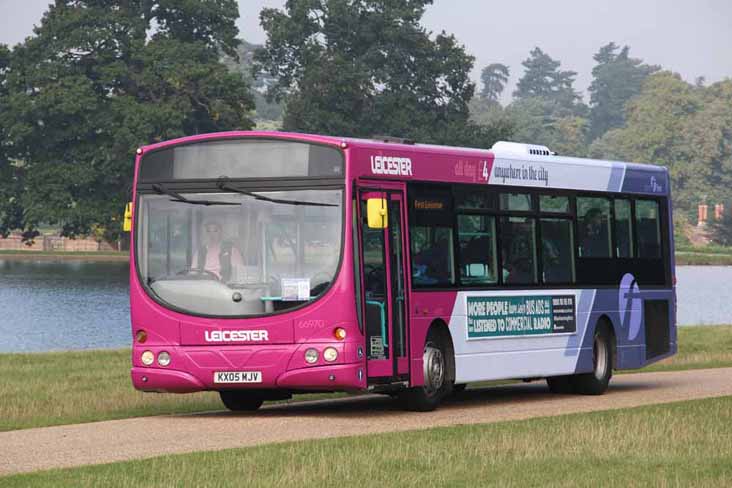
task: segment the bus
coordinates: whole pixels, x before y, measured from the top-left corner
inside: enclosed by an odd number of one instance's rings
[[[135,389],[154,392],[217,391],[228,410],[257,410],[265,400],[285,399],[302,392],[376,392],[396,397],[408,410],[429,411],[443,399],[471,382],[506,379],[545,380],[553,393],[604,394],[614,370],[638,369],[677,352],[672,214],[668,170],[660,166],[564,157],[538,145],[498,142],[489,150],[419,144],[391,137],[361,139],[277,132],[243,131],[195,135],[137,149],[133,197],[125,219],[131,228],[130,295],[133,343],[131,378]]]

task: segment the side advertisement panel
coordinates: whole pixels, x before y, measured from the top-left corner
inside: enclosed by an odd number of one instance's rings
[[[467,296],[467,340],[498,337],[574,333],[576,329],[576,312],[575,297],[571,295],[554,296]]]

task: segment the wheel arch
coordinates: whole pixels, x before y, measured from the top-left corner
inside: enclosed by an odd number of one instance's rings
[[[595,326],[595,332],[599,327],[605,326],[608,330],[610,334],[611,346],[611,350],[612,366],[615,370],[617,363],[617,339],[616,328],[613,322],[607,314],[602,314],[597,320]],[[594,330],[593,333],[594,336]]]
[[[450,333],[447,323],[441,318],[437,318],[431,322],[425,337],[425,343],[432,337],[436,337],[446,347],[447,371],[447,379],[454,382],[456,369],[455,366],[455,352],[451,334]]]

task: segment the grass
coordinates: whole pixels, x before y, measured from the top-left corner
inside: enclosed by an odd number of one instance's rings
[[[0,431],[24,428],[115,419],[138,416],[220,409],[221,405],[217,395],[210,393],[200,393],[189,395],[144,394],[133,389],[129,375],[130,363],[130,350],[106,350],[20,354],[0,354],[0,370],[4,379],[0,384]]]
[[[709,253],[711,254],[699,253],[677,253],[675,260],[677,266],[692,265],[723,266],[728,266],[732,265],[732,255]]]
[[[216,393],[208,392],[181,395],[167,394],[141,393],[132,388],[129,376],[129,350],[106,350],[21,354],[0,354],[0,369],[3,379],[0,386],[0,431],[143,416],[216,410],[223,408]],[[676,355],[641,371],[657,371],[732,366],[732,326],[679,327],[680,352]],[[329,395],[299,395],[294,400],[326,398]]]
[[[676,254],[675,256],[677,265],[732,265],[732,247],[715,245],[698,246],[686,245],[676,246]]]
[[[688,252],[692,253],[715,254],[721,254],[732,255],[732,246],[725,246],[710,244],[705,246],[683,245],[679,245],[675,246],[676,252]]]
[[[679,351],[676,355],[640,370],[644,372],[661,371],[670,371],[709,368],[732,367],[732,325],[719,325],[717,326],[686,326],[678,327],[678,337]]]
[[[493,424],[462,426],[396,433],[266,445],[258,447],[166,456],[143,460],[50,471],[0,478],[0,485],[11,487],[34,486],[115,486],[136,488],[150,486],[245,486],[249,487],[292,486],[340,487],[349,486],[447,486],[452,487],[503,486],[732,486],[732,396],[621,410],[567,415]]]
[[[145,416],[221,410],[223,406],[216,392],[201,392],[189,394],[173,394],[143,393],[133,389],[129,375],[130,365],[130,350],[121,350],[78,351],[22,354],[0,354],[0,372],[3,378],[0,389],[0,431]],[[329,395],[306,394],[295,398],[299,400],[323,398]],[[344,396],[337,393],[328,396]]]

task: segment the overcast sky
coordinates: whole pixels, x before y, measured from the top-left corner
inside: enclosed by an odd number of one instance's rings
[[[437,0],[428,9],[422,23],[431,31],[453,33],[476,59],[473,77],[477,82],[481,67],[498,61],[511,67],[510,85],[514,85],[522,73],[521,61],[527,57],[530,50],[537,46],[562,63],[562,68],[578,71],[575,88],[585,94],[591,80],[592,56],[600,47],[610,41],[631,46],[631,55],[679,73],[690,82],[703,75],[709,83],[732,76],[732,0],[515,0],[503,1],[477,0]],[[39,23],[50,0],[0,0],[0,43],[15,44],[32,34],[32,28]],[[241,36],[251,42],[262,43],[265,37],[258,20],[258,14],[262,7],[283,7],[285,0],[239,0],[241,18],[238,23]]]

